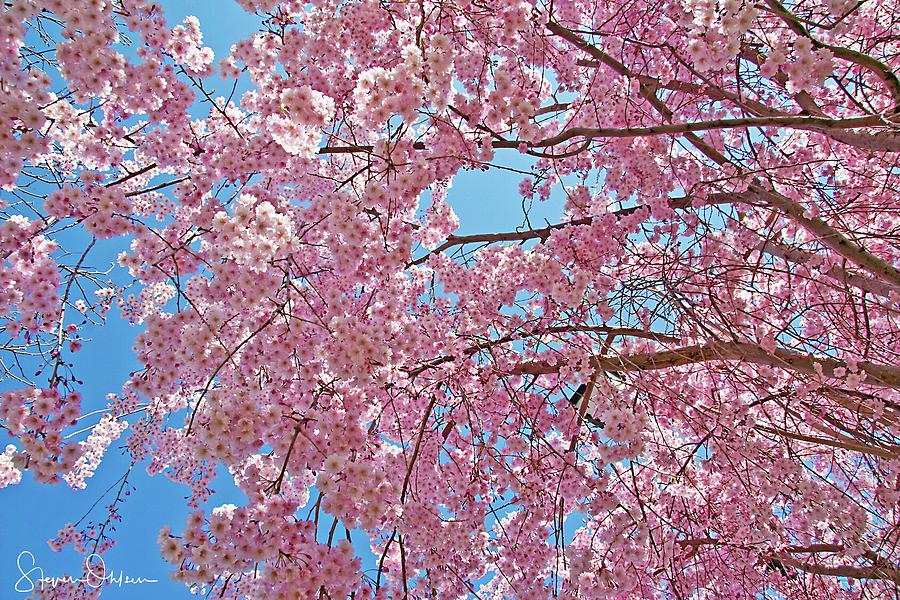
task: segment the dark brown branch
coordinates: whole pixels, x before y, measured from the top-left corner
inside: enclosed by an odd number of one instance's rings
[[[573,127],[555,135],[537,142],[529,143],[523,140],[491,140],[491,146],[496,149],[515,149],[524,144],[528,149],[552,147],[577,138],[583,141],[589,141],[600,138],[631,138],[664,135],[674,135],[715,130],[754,127],[789,127],[813,131],[830,130],[843,130],[884,126],[885,122],[880,116],[864,116],[841,119],[802,115],[785,115],[780,116],[723,118],[704,121],[680,122],[641,127],[607,128]],[[330,154],[370,152],[374,149],[370,144],[349,146],[323,147],[318,150],[318,154]],[[416,149],[426,149],[425,143],[418,142],[412,145]]]
[[[817,564],[807,561],[801,561],[791,556],[773,556],[785,565],[811,574],[859,579],[871,579],[888,580],[900,584],[900,570],[895,566],[861,566],[843,565],[829,566]]]
[[[900,271],[880,258],[870,253],[838,231],[821,219],[808,217],[804,214],[805,210],[801,205],[781,194],[766,190],[757,184],[752,184],[747,192],[752,196],[756,196],[784,213],[809,232],[815,235],[818,241],[846,259],[900,290]]]
[[[598,370],[626,372],[659,370],[707,362],[734,361],[761,364],[812,375],[817,374],[816,364],[820,365],[822,372],[827,376],[838,368],[848,369],[847,363],[827,357],[815,356],[778,347],[771,355],[757,345],[741,342],[712,342],[707,344],[689,346],[656,352],[611,357],[595,356],[591,359],[591,366]],[[870,362],[858,362],[858,370],[866,374],[865,384],[900,389],[900,367]],[[510,373],[536,375],[558,372],[562,364],[541,360],[522,363],[515,367]]]
[[[150,171],[157,167],[157,163],[154,162],[141,168],[136,171],[127,174],[123,176],[118,179],[106,184],[106,187],[112,187],[118,185],[127,181],[135,177],[137,177]]]
[[[887,297],[894,288],[876,279],[851,273],[835,264],[822,274],[838,282],[842,282],[875,295]],[[815,255],[808,252],[769,240],[759,244],[759,251],[795,264],[804,264],[812,260]]]
[[[410,262],[408,267],[425,263],[430,256],[458,246],[477,243],[520,242],[537,239],[544,243],[554,231],[573,226],[587,225],[593,222],[593,216],[523,231],[473,234],[467,235],[451,235],[437,247],[425,255]],[[887,297],[891,291],[900,291],[900,287],[893,286],[877,279],[851,273],[835,265],[823,274],[836,281],[843,282],[876,295]],[[790,262],[801,264],[808,262],[814,258],[813,254],[781,244],[771,240],[767,240],[759,245],[758,250]],[[760,199],[760,194],[753,192],[730,194],[720,193],[712,195],[703,203],[707,205],[740,202],[751,202]],[[669,198],[669,207],[673,209],[685,209],[691,206],[693,200],[689,197]],[[615,216],[624,216],[632,213],[642,207],[631,207],[614,212]],[[788,214],[794,220],[798,213],[802,219],[802,209],[795,205]],[[873,265],[878,265],[879,260],[857,246],[856,251],[865,253]],[[831,240],[842,235],[833,228],[826,232]],[[788,204],[781,200],[778,207],[787,212]],[[822,225],[829,226],[820,221],[816,227],[822,230]],[[772,204],[767,195],[762,201]],[[884,269],[892,269],[882,261]],[[841,249],[845,244],[834,242]]]
[[[139,190],[132,191],[125,194],[126,197],[133,197],[173,186],[190,179],[190,176],[184,176],[176,179],[160,183],[150,187]]]
[[[576,333],[603,333],[609,338],[617,336],[634,337],[653,340],[662,343],[676,344],[681,340],[677,337],[635,328],[619,327],[566,325],[568,326],[552,326],[542,330],[528,334],[516,335],[509,335],[477,344],[466,348],[463,352],[463,357],[469,357],[483,350],[507,343],[545,334]],[[445,355],[430,360],[417,367],[408,369],[409,376],[413,377],[427,370],[447,363],[456,361],[459,357],[452,355]]]
[[[413,266],[426,262],[429,256],[442,252],[452,247],[475,243],[494,243],[508,241],[517,241],[522,242],[533,239],[547,240],[553,231],[563,229],[570,226],[586,225],[592,223],[593,217],[587,217],[563,223],[553,224],[545,227],[517,232],[505,232],[474,234],[458,236],[452,234],[441,244],[427,254],[411,262],[406,266]],[[691,206],[693,199],[689,197],[675,197],[668,200],[669,207],[673,209],[685,209]],[[635,206],[618,210],[612,213],[618,217],[628,216],[645,206]],[[726,203],[732,201],[723,195],[719,195],[704,202],[706,204]]]

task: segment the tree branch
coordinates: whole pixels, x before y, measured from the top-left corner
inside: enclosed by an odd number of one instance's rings
[[[590,361],[592,367],[599,370],[625,372],[658,370],[708,362],[735,361],[769,365],[778,368],[814,375],[818,373],[816,365],[820,365],[822,372],[826,374],[838,368],[848,369],[847,363],[827,357],[815,356],[787,349],[779,348],[770,354],[757,345],[741,342],[712,342],[701,345],[694,345],[651,353],[636,354],[613,357],[593,356]],[[875,386],[900,389],[900,367],[870,362],[857,362],[859,371],[867,375],[865,383]],[[520,363],[510,373],[538,375],[558,372],[562,364],[543,360]]]

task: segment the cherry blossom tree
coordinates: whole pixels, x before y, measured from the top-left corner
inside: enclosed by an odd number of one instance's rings
[[[900,58],[900,3],[895,0],[237,0],[261,25],[222,58],[205,47],[198,19],[171,25],[159,5],[143,0],[8,0],[0,18],[0,182],[4,190],[0,277],[5,379],[14,384],[0,399],[0,424],[17,441],[0,456],[0,487],[23,478],[84,488],[111,444],[126,444],[134,468],[169,477],[189,488],[191,516],[160,531],[158,543],[177,580],[221,598],[880,598],[896,597],[900,584]],[[513,158],[521,183],[511,205],[560,201],[559,220],[506,230],[460,235],[451,185],[463,171],[483,172],[486,182]],[[141,365],[97,413],[81,402],[78,348],[108,317],[136,324],[135,353]],[[115,542],[103,531],[66,525],[50,546],[100,554]],[[211,504],[208,484],[224,468],[249,500],[242,506]],[[112,237],[131,241],[112,269],[134,283],[118,286],[90,252]],[[364,534],[378,561],[366,569],[354,548]],[[74,585],[56,590],[57,597],[85,597],[97,591]]]

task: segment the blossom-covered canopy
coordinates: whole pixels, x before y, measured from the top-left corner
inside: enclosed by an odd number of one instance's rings
[[[0,15],[0,128],[2,357],[9,386],[0,400],[0,425],[17,439],[0,458],[0,488],[31,472],[35,480],[84,488],[111,443],[125,443],[134,466],[187,485],[192,515],[160,532],[159,544],[177,579],[220,598],[755,598],[889,598],[900,586],[900,78],[900,4],[895,0],[238,0],[261,26],[221,58],[205,47],[197,18],[172,25],[159,5],[142,0],[11,0]],[[79,346],[106,317],[140,325],[133,348],[141,365],[96,415],[79,394]],[[461,235],[451,185],[462,171],[484,172],[483,202],[525,207],[523,227]],[[68,525],[50,545],[102,553],[113,544],[108,531]],[[218,470],[228,469],[248,502],[216,506],[208,486]],[[131,241],[114,268],[122,284],[91,258],[93,249],[118,236]],[[520,179],[519,197],[498,199],[491,186],[498,176]],[[559,201],[557,221],[531,222],[528,206]],[[92,595],[97,590],[73,585],[55,590],[59,598]],[[378,564],[365,566],[353,545],[370,544]]]

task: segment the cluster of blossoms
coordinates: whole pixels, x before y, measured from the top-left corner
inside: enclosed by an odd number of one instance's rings
[[[826,0],[825,4],[828,8],[829,13],[834,17],[842,18],[853,8],[853,0]]]
[[[340,377],[365,377],[374,368],[385,365],[390,361],[392,353],[390,345],[392,334],[390,323],[380,323],[374,319],[349,315],[345,317],[334,317],[329,324],[333,337],[328,359],[331,370]]]
[[[132,226],[128,219],[132,211],[131,205],[125,193],[120,187],[102,186],[96,184],[96,175],[87,171],[82,176],[82,180],[90,182],[86,187],[65,186],[54,192],[47,198],[46,211],[58,219],[73,217],[83,221],[87,230],[102,239],[122,235],[132,230]]]
[[[60,552],[68,546],[72,546],[75,551],[85,556],[87,560],[92,560],[92,568],[88,569],[83,563],[83,575],[87,575],[96,586],[88,586],[89,588],[96,587],[102,589],[106,584],[99,580],[98,573],[100,573],[98,557],[112,548],[115,544],[114,539],[106,536],[101,524],[89,523],[79,529],[77,524],[68,523],[58,531],[56,536],[48,541],[48,545],[53,552]],[[123,501],[122,496],[118,496],[107,508],[110,521],[121,521],[121,516],[118,512],[117,505]],[[84,586],[76,586],[67,590],[63,589],[59,595],[65,598],[65,592],[71,592],[74,598],[83,598]],[[59,596],[53,595],[54,600]]]
[[[22,473],[16,464],[16,457],[17,451],[14,445],[10,444],[5,447],[3,454],[0,457],[0,489],[12,485],[18,484],[21,480]]]
[[[795,40],[793,44],[793,58],[784,67],[784,71],[788,77],[787,89],[792,92],[816,90],[822,86],[826,78],[834,72],[834,56],[832,51],[826,48],[814,50],[812,42],[809,38],[801,37]],[[770,78],[784,61],[784,53],[776,51],[769,55],[768,61],[761,66],[761,73]]]
[[[227,57],[222,65],[223,74],[238,75],[241,71],[237,65],[242,62],[255,81],[260,82],[267,81],[271,75],[271,69],[275,65],[278,54],[273,37],[262,34],[256,34],[240,41],[231,47],[231,55]]]
[[[139,324],[152,315],[158,314],[162,308],[176,295],[176,289],[168,283],[162,282],[156,282],[145,287],[137,296],[130,294],[126,297],[118,299],[118,306],[123,317],[131,324]]]
[[[577,532],[570,546],[566,548],[568,573],[573,588],[582,592],[597,594],[601,597],[624,593],[637,597],[645,597],[650,591],[634,573],[648,557],[646,547],[650,533],[630,518],[627,512],[610,505],[610,497],[601,497],[591,506],[607,516],[603,519],[589,519],[585,526]],[[612,540],[605,556],[597,553],[593,548],[592,538],[601,537]],[[672,548],[666,547],[661,552],[671,553]]]
[[[7,255],[8,266],[0,267],[0,306],[7,320],[5,327],[7,333],[14,338],[23,329],[30,334],[49,330],[59,326],[61,310],[60,305],[59,288],[61,279],[58,267],[52,256],[58,247],[55,242],[41,235],[36,235]],[[18,233],[22,232],[20,220],[14,229]]]
[[[293,231],[290,216],[277,211],[269,201],[260,202],[250,194],[242,194],[235,203],[233,213],[230,217],[224,210],[216,213],[213,222],[214,235],[210,241],[214,248],[224,256],[229,256],[240,265],[245,265],[252,269],[256,266],[262,267],[277,257],[286,255],[290,251]]]
[[[0,251],[8,255],[26,246],[29,239],[37,233],[40,228],[40,223],[36,221],[31,221],[27,218],[21,215],[13,215],[0,225]]]
[[[541,125],[535,119],[538,105],[549,98],[551,91],[550,84],[542,72],[529,68],[523,68],[508,60],[502,60],[493,73],[492,88],[487,95],[487,103],[473,102],[460,95],[454,97],[454,102],[470,119],[477,118],[483,119],[488,128],[495,130],[514,130],[518,139],[530,142],[536,142],[553,134],[558,123],[551,120]],[[487,145],[485,149],[490,148],[490,142],[486,140]],[[493,110],[487,111],[486,106],[491,106]]]
[[[373,227],[363,216],[359,206],[351,202],[345,197],[337,195],[330,199],[330,214],[326,217],[325,224],[328,234],[325,240],[330,254],[331,262],[336,273],[347,274],[357,273],[363,262],[367,257],[376,256],[377,238]]]
[[[295,156],[312,157],[316,155],[319,145],[322,128],[334,112],[334,103],[332,99],[307,86],[283,89],[280,98],[280,113],[270,114],[265,121],[266,129],[275,141],[288,153]]]
[[[219,506],[212,511],[207,522],[202,512],[191,513],[180,536],[175,538],[167,526],[160,533],[158,539],[163,557],[172,564],[181,566],[176,575],[177,579],[198,589],[208,584],[214,573],[237,574],[253,570],[254,564],[271,564],[272,568],[263,570],[257,578],[237,578],[231,593],[259,597],[312,597],[323,590],[336,597],[346,596],[358,586],[359,561],[349,541],[342,540],[333,547],[317,543],[314,521],[297,521],[291,515],[299,506],[292,500],[273,499],[259,504],[240,508],[233,505]]]
[[[36,70],[7,72],[5,68],[1,72],[4,85],[0,87],[0,188],[7,189],[11,188],[17,180],[24,161],[38,157],[47,150],[48,142],[43,134],[47,119],[40,107],[46,105],[50,98],[46,90],[50,83],[48,75],[42,71]],[[11,25],[7,19],[0,19],[0,45],[3,49],[4,56],[16,53],[21,43],[21,24]],[[14,65],[15,61],[5,59],[4,64]]]
[[[701,72],[717,71],[723,69],[740,52],[742,36],[750,30],[757,17],[757,10],[752,3],[741,0],[685,0],[683,3],[686,14],[686,18],[690,20],[691,26],[687,51],[694,65]]]
[[[129,441],[136,455],[151,458],[145,472],[152,476],[163,474],[173,481],[187,487],[190,492],[188,507],[196,509],[211,496],[210,485],[216,474],[215,463],[196,457],[193,449],[198,445],[197,441],[192,440],[186,444],[183,431],[174,429],[162,429],[156,421],[138,423],[141,427]],[[168,402],[161,403],[153,409],[155,414],[165,414],[185,408],[186,404],[183,398],[174,395],[167,398]],[[242,434],[241,441],[245,440]],[[259,449],[257,444],[254,449]]]
[[[408,61],[391,69],[375,67],[366,71],[359,76],[354,93],[354,99],[360,112],[359,116],[367,125],[372,126],[385,122],[394,115],[399,115],[405,122],[412,123],[417,115],[417,108],[425,91],[425,85],[416,69],[420,59],[417,51],[408,53]]]
[[[397,491],[383,469],[370,470],[362,461],[356,462],[349,461],[346,457],[336,454],[328,457],[324,462],[316,482],[316,488],[325,498],[322,509],[337,517],[350,526],[371,530],[380,527],[383,520],[391,516],[390,503],[397,497]]]
[[[81,413],[81,397],[77,391],[64,396],[54,388],[30,389],[6,392],[0,396],[0,415],[8,431],[17,436],[21,443],[20,468],[23,462],[39,482],[58,482],[60,474],[68,474],[80,460],[83,450],[77,441],[66,442],[62,434],[64,429],[75,424]]]
[[[92,117],[75,105],[57,99],[44,109],[44,113],[51,124],[46,131],[58,150],[45,156],[46,160],[66,172],[74,172],[81,165],[93,169],[107,169],[121,160],[124,150],[120,140],[113,136],[98,137],[98,128],[88,128],[92,123]],[[71,210],[71,206],[57,210],[64,211]],[[54,214],[49,207],[46,211]],[[46,203],[51,199],[48,195]]]
[[[275,407],[268,407],[262,410],[259,396],[249,394],[243,389],[232,395],[220,390],[214,390],[207,393],[202,399],[204,406],[203,429],[196,434],[196,445],[193,455],[200,460],[216,459],[236,463],[249,454],[260,450],[259,441],[267,432],[277,427],[279,416]],[[172,440],[173,445],[179,443],[177,438]],[[256,413],[256,418],[252,419],[248,416]],[[177,446],[171,449],[177,451]]]
[[[83,553],[86,549],[84,545],[84,538],[72,523],[67,523],[58,531],[57,536],[48,542],[51,549],[56,552],[60,551],[65,547],[69,545],[74,545],[76,551]]]
[[[76,0],[72,2],[61,0],[51,0],[39,3],[31,3],[32,12],[37,15],[42,8],[52,12],[66,24],[60,35],[66,39],[59,44],[57,51],[61,74],[66,78],[77,101],[87,101],[98,93],[109,94],[125,80],[125,69],[127,62],[124,56],[111,47],[120,39],[116,29],[111,27],[114,3],[102,0]]]
[[[37,12],[37,5],[21,0],[10,4],[0,19],[0,55],[4,56],[0,64],[0,78],[4,82],[0,89],[0,188],[9,189],[15,184],[25,160],[29,160],[41,155],[47,150],[47,141],[42,134],[46,119],[40,108],[49,102],[50,97],[46,90],[50,83],[50,75],[39,69],[19,69],[18,54],[24,43],[26,29],[23,22]]]
[[[432,201],[427,213],[427,223],[424,231],[420,234],[422,243],[427,249],[431,250],[435,248],[459,227],[459,220],[450,204],[445,201],[450,185],[439,183],[432,187]]]
[[[449,36],[442,34],[437,34],[430,39],[428,49],[425,55],[425,65],[427,65],[427,85],[425,91],[425,98],[437,111],[446,109],[451,97],[453,78],[453,44]],[[414,60],[410,56],[407,60]]]
[[[615,442],[637,445],[641,437],[641,433],[648,424],[649,419],[647,414],[640,409],[636,410],[621,403],[614,403],[602,410],[598,410],[592,413],[604,423],[603,433],[606,437]]]
[[[171,37],[165,47],[167,51],[177,63],[182,64],[192,75],[199,76],[211,74],[214,54],[210,48],[202,46],[202,35],[199,20],[194,16],[185,17],[184,24],[172,28]]]
[[[86,488],[85,479],[92,477],[100,463],[102,458],[110,444],[117,439],[128,426],[127,422],[118,419],[108,413],[103,415],[99,423],[93,427],[86,441],[80,442],[80,450],[78,459],[64,477],[67,484],[74,488]]]

